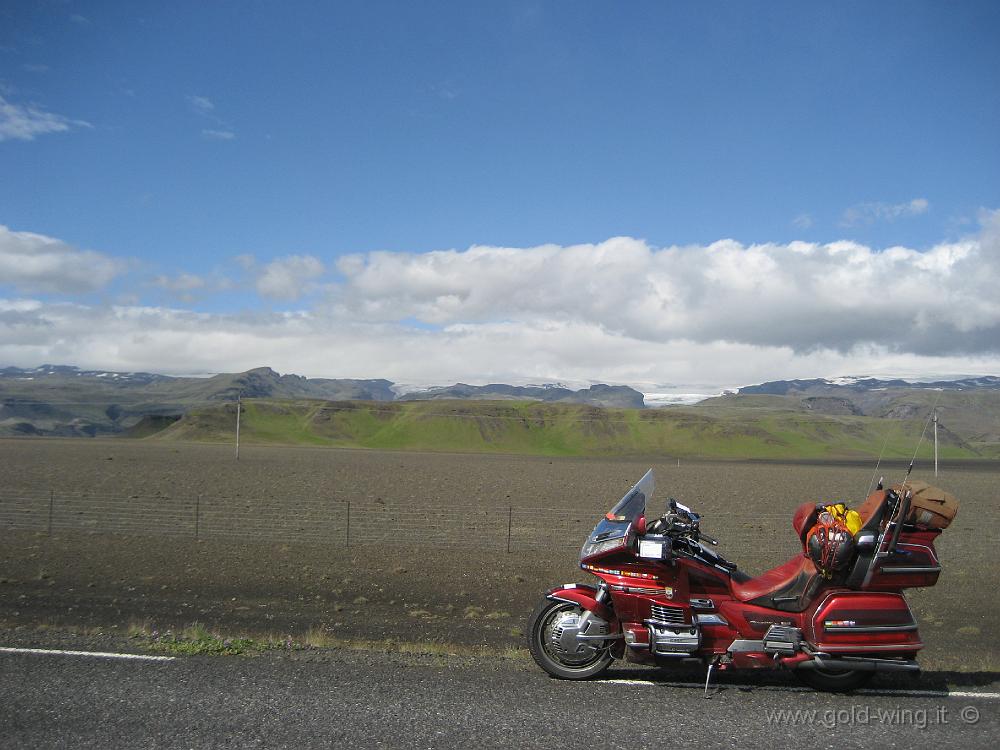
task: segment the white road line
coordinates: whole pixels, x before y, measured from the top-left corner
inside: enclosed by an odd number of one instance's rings
[[[953,698],[981,699],[986,700],[1000,700],[1000,693],[996,692],[963,691],[953,690],[861,689],[853,692],[854,695],[918,697]],[[703,683],[664,682],[651,680],[635,679],[603,679],[589,684],[607,684],[705,689]],[[730,687],[737,688],[748,687],[754,690],[777,692],[815,692],[812,688],[795,686],[742,685],[737,683],[727,683],[721,687]],[[718,686],[714,682],[709,690]]]
[[[91,657],[109,659],[149,661],[173,661],[176,657],[171,656],[162,656],[120,653],[49,649],[4,647],[0,647],[0,653],[53,655]]]

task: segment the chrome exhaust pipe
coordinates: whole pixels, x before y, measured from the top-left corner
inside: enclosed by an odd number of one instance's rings
[[[875,659],[859,657],[822,657],[816,656],[812,660],[800,662],[795,668],[800,669],[838,669],[871,672],[906,672],[915,673],[921,671],[918,663],[913,660]]]

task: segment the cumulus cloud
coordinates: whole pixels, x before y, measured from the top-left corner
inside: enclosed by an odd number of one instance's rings
[[[659,342],[682,339],[700,343],[723,341],[758,346],[787,347],[796,352],[824,349],[846,352],[867,344],[925,355],[1000,351],[1000,240],[995,214],[979,237],[937,246],[925,252],[899,247],[880,251],[852,242],[743,245],[727,239],[704,246],[654,248],[639,239],[617,238],[598,244],[565,247],[550,245],[526,249],[492,247],[414,254],[381,252],[343,257],[337,267],[345,278],[333,306],[350,318],[384,322],[412,318],[440,326],[508,321],[537,324],[548,322],[588,324],[638,341]]]
[[[123,270],[123,263],[98,252],[78,249],[57,239],[28,232],[16,232],[0,224],[0,285],[13,287],[24,292],[74,293],[95,291],[104,287]]]
[[[257,263],[255,256],[252,254],[247,253],[237,255],[232,258],[233,262],[245,271],[250,272],[256,269]]]
[[[877,250],[852,242],[745,245],[730,239],[698,246],[656,247],[629,237],[594,244],[524,248],[480,247],[418,254],[378,252],[343,257],[337,264],[340,280],[321,304],[299,312],[244,314],[202,313],[144,305],[94,306],[23,299],[0,300],[0,362],[25,365],[52,361],[99,367],[177,372],[233,371],[263,364],[311,376],[385,377],[404,382],[567,380],[731,386],[777,378],[855,374],[910,376],[999,373],[1000,362],[1000,212],[984,212],[978,234],[922,252],[902,247]],[[325,266],[314,257],[300,254],[258,264],[250,255],[240,258],[263,296],[290,301],[317,287]],[[164,288],[197,284],[180,276],[162,278]]]
[[[40,135],[67,131],[75,127],[91,127],[89,123],[82,120],[74,120],[58,114],[46,111],[35,105],[14,103],[0,96],[0,141],[9,140],[31,141]]]
[[[310,255],[289,255],[275,260],[265,265],[256,281],[256,288],[259,294],[265,297],[278,300],[295,301],[312,288],[315,280],[325,272],[325,266],[319,259]]]
[[[841,226],[850,227],[861,225],[870,225],[880,221],[891,222],[901,218],[911,217],[926,213],[930,206],[928,199],[916,198],[908,202],[897,204],[889,204],[878,202],[863,203],[846,209],[842,217]]]
[[[171,292],[189,292],[193,290],[204,288],[206,286],[206,282],[204,278],[198,275],[186,273],[182,273],[175,276],[159,275],[153,278],[150,283],[152,285]]]
[[[684,339],[656,342],[636,340],[588,323],[498,323],[448,326],[440,330],[420,330],[397,324],[352,321],[313,313],[234,315],[199,313],[161,307],[137,306],[105,307],[0,299],[0,362],[30,367],[48,361],[78,364],[83,367],[154,371],[175,374],[236,371],[267,364],[281,371],[315,376],[384,377],[403,382],[511,382],[563,380],[584,382],[592,378],[621,383],[688,383],[709,386],[732,386],[782,377],[809,377],[835,374],[924,375],[937,373],[995,373],[1000,371],[1000,355],[945,357],[900,353],[874,345],[842,353],[825,349],[798,354],[788,347],[766,347],[723,341],[700,343]]]
[[[161,290],[174,300],[190,305],[206,298],[215,293],[234,290],[238,286],[234,281],[217,270],[206,275],[202,275],[182,272],[174,275],[160,274],[149,279],[145,282],[145,286]],[[123,306],[138,305],[141,298],[130,300],[119,298],[118,303]]]

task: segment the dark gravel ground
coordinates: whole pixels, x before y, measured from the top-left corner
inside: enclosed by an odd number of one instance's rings
[[[585,578],[576,566],[576,553],[589,527],[563,537],[553,534],[552,547],[505,553],[502,547],[427,547],[401,527],[378,544],[346,548],[337,540],[324,545],[175,537],[0,530],[0,632],[7,643],[37,642],[63,633],[74,639],[126,633],[131,626],[161,631],[200,623],[224,635],[305,636],[318,633],[331,638],[506,648],[521,646],[524,621],[543,591],[553,584]],[[661,496],[674,495],[706,514],[705,529],[723,540],[723,552],[754,574],[798,553],[789,518],[800,502],[836,498],[859,500],[871,477],[871,467],[851,465],[667,462],[648,460],[553,459],[488,455],[422,454],[257,446],[245,449],[237,465],[228,446],[121,441],[117,440],[0,440],[0,489],[15,493],[87,492],[93,495],[202,496],[219,500],[301,502],[303,498],[334,497],[361,509],[377,502],[559,508],[578,513],[581,508],[605,510],[651,465],[656,468]],[[964,502],[959,517],[937,543],[945,570],[937,587],[909,592],[927,646],[920,658],[927,671],[1000,673],[1000,597],[990,577],[998,565],[998,469],[988,466],[945,467],[938,482]]]

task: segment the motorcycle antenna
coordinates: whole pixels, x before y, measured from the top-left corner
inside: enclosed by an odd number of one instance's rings
[[[878,539],[876,546],[876,553],[872,558],[862,585],[866,587],[875,571],[878,560],[887,556],[894,547],[897,539],[903,514],[908,506],[906,484],[914,467],[916,458],[926,433],[931,418],[934,414],[941,395],[940,390],[924,425],[921,434],[905,475],[899,487],[899,496],[903,501],[895,505],[891,513],[889,521],[885,525]],[[890,532],[893,519],[895,517],[896,529],[890,542],[888,550],[883,551],[883,545]]]
[[[942,391],[938,391],[937,396],[927,418],[924,423],[922,431],[915,450],[910,462],[906,473],[901,484],[901,490],[905,492],[905,485],[914,467],[916,457],[919,450],[926,435],[927,429],[936,411],[937,406],[941,396]]]
[[[890,437],[892,431],[891,428],[887,432],[880,451],[868,488],[865,494],[866,499],[871,493],[875,483],[875,479],[878,474],[879,467]]]

